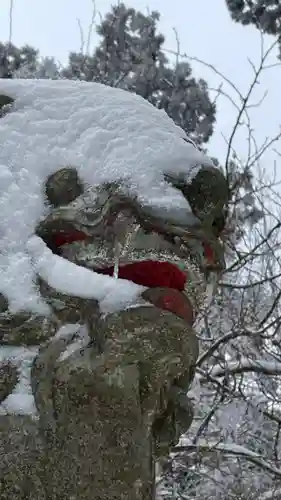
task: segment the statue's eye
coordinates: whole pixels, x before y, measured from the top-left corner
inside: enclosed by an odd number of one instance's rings
[[[59,170],[47,178],[44,188],[46,200],[51,205],[53,209],[69,205],[71,203],[82,194],[84,193],[84,186],[81,180],[80,180],[76,169],[72,167],[67,167]],[[76,230],[72,223],[59,218],[49,219],[47,218],[39,223],[36,229],[36,234],[42,238],[50,249],[55,253],[60,254],[60,247],[67,243],[71,243],[75,241],[79,241],[86,238],[86,235]]]
[[[48,201],[53,207],[59,207],[57,206],[67,205],[73,201],[84,192],[84,188],[83,184],[78,175],[76,168],[70,167],[60,169],[53,174],[49,176],[45,184],[45,194]]]

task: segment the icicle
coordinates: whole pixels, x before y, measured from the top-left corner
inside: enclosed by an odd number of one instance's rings
[[[116,239],[114,246],[114,268],[113,277],[116,279],[118,279],[119,271],[120,255],[121,255],[122,244],[118,241]]]
[[[128,231],[125,238],[123,248],[121,254],[121,256],[125,256],[129,249],[131,245],[133,238],[138,232],[140,228],[140,224],[138,224],[133,227],[132,231]]]
[[[123,242],[118,241],[118,239],[116,239],[114,247],[114,269],[113,278],[118,279],[119,272],[120,258],[126,256],[132,242],[133,237],[134,237],[139,230],[140,229],[140,225],[139,224],[134,227],[132,231],[128,231],[126,234]]]

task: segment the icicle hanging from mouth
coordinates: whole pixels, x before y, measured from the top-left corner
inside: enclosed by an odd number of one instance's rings
[[[126,235],[123,247],[121,254],[122,257],[125,256],[128,251],[129,251],[133,238],[136,236],[140,229],[140,224],[137,224],[133,226],[133,229],[128,231]]]
[[[116,279],[118,279],[119,271],[120,255],[121,255],[122,244],[118,241],[116,239],[114,246],[114,268],[113,277]]]
[[[128,230],[125,235],[125,236],[122,241],[118,240],[118,236],[116,239],[114,245],[114,268],[113,277],[117,280],[119,275],[120,257],[121,257],[127,256],[126,255],[129,250],[134,236],[136,235],[140,228],[140,224],[138,224],[134,226],[132,230]]]

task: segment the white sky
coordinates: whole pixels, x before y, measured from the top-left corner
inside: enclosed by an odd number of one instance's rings
[[[176,50],[176,42],[173,28],[177,29],[181,46],[181,51],[210,63],[223,73],[245,94],[252,80],[253,74],[248,58],[257,65],[260,60],[261,39],[256,28],[239,26],[231,20],[225,5],[225,0],[129,0],[126,4],[141,10],[158,10],[161,14],[160,29],[166,37],[166,48]],[[86,35],[92,12],[92,0],[14,0],[12,42],[17,45],[28,43],[40,49],[42,55],[54,56],[63,63],[67,60],[67,55],[70,50],[80,50],[81,40],[77,20],[79,18]],[[252,126],[258,144],[262,145],[266,138],[276,135],[281,125],[280,89],[281,85],[281,66],[276,66],[264,72],[251,103],[259,101],[266,91],[267,95],[260,108],[254,107],[251,111]],[[218,101],[218,107],[216,131],[208,146],[211,153],[223,160],[227,147],[222,136],[229,138],[237,113],[227,98],[221,97]],[[10,0],[1,0],[0,21],[1,41],[9,40],[9,16]],[[222,80],[202,64],[192,63],[195,75],[206,79],[211,88],[218,88]],[[235,145],[239,158],[245,158],[248,146],[246,134],[241,130],[237,137]],[[272,150],[263,158],[262,167],[270,171],[278,158]],[[113,0],[96,0],[97,17],[109,10]],[[267,63],[277,64],[276,49]],[[265,45],[269,46],[275,38],[265,37]],[[92,38],[92,48],[98,42],[95,34]],[[224,90],[234,96],[233,92],[224,84]],[[281,141],[273,146],[281,152]],[[278,166],[281,173],[281,159]]]

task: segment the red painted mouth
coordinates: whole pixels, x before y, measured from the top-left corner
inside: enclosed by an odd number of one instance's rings
[[[145,300],[151,302],[158,308],[172,312],[185,320],[191,325],[195,320],[192,306],[190,301],[184,292],[187,280],[188,280],[188,275],[173,264],[169,262],[162,262],[150,260],[142,260],[144,261],[133,262],[129,264],[119,266],[118,275],[119,278],[128,280],[148,288],[142,295]],[[114,266],[101,269],[95,269],[97,273],[113,276],[114,270]]]
[[[180,291],[184,291],[187,277],[186,274],[173,264],[169,262],[162,262],[150,260],[144,260],[142,261],[134,262],[119,267],[118,276],[121,279],[132,281],[136,284],[151,288],[159,287],[162,288],[171,288]],[[114,266],[95,270],[97,272],[111,276],[113,276],[114,270]]]
[[[120,265],[118,272],[118,278],[128,280],[148,288],[143,294],[143,298],[161,309],[168,310],[180,317],[184,319],[190,324],[194,323],[195,317],[191,303],[187,296],[184,292],[188,281],[188,273],[184,272],[175,265],[169,262],[164,262],[149,260],[144,260],[124,265]],[[64,245],[79,241],[84,241],[88,239],[87,235],[80,231],[73,231],[70,233],[59,233],[52,236],[52,250],[60,254],[60,247]],[[211,267],[215,261],[213,252],[211,247],[206,242],[203,246],[204,257]],[[115,267],[111,266],[106,268],[96,268],[95,272],[113,277]]]
[[[60,249],[60,247],[66,244],[69,244],[80,241],[84,241],[88,239],[89,238],[86,234],[81,231],[75,230],[70,231],[72,232],[60,232],[56,234],[52,235],[52,242],[53,246],[57,249]]]

